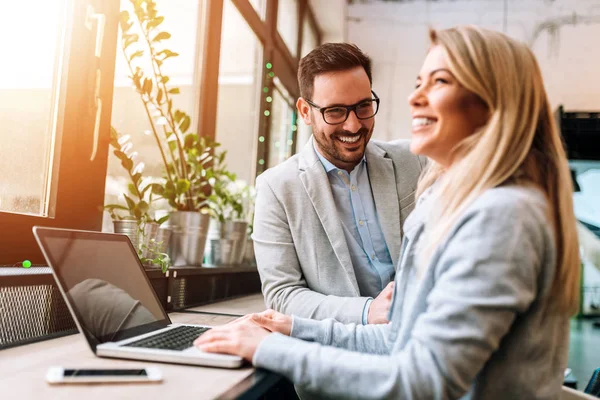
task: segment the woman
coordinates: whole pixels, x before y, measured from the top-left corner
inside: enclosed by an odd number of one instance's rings
[[[569,316],[576,310],[578,298],[579,263],[569,170],[562,145],[552,118],[540,71],[532,52],[523,44],[502,34],[476,27],[464,26],[430,33],[432,43],[409,101],[413,118],[411,152],[429,157],[430,167],[419,182],[417,206],[404,225],[405,236],[388,325],[343,325],[332,320],[316,321],[288,317],[271,311],[246,317],[234,324],[214,329],[197,339],[200,350],[240,354],[255,365],[284,374],[296,384],[300,393],[312,397],[375,398],[416,398],[555,399],[559,396],[568,350]]]

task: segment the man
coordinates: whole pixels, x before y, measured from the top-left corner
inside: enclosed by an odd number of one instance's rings
[[[392,143],[370,142],[380,101],[372,89],[371,60],[354,45],[342,43],[329,43],[318,47],[301,60],[298,75],[301,97],[297,102],[297,109],[304,122],[312,127],[313,136],[302,152],[262,174],[257,180],[257,197],[253,236],[258,267],[267,306],[281,312],[314,319],[334,318],[343,323],[386,323],[393,288],[394,266],[399,262],[403,222],[413,207],[417,181],[422,168],[420,160],[409,152],[408,140]]]

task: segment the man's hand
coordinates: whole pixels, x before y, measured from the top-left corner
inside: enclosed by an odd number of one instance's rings
[[[393,281],[388,284],[378,296],[372,301],[369,307],[368,315],[367,320],[368,324],[383,324],[389,322],[387,317],[391,303],[394,287],[394,283]]]
[[[266,329],[272,332],[277,332],[289,336],[291,332],[292,324],[292,317],[283,314],[270,309],[261,313],[253,314],[251,316],[251,320]]]

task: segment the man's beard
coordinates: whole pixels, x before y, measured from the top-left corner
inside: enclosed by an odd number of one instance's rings
[[[363,127],[356,132],[352,132],[344,130],[337,130],[327,138],[322,131],[313,134],[320,150],[331,158],[346,163],[356,165],[363,158],[366,145],[366,139],[370,137],[370,134],[373,128],[369,129]],[[337,147],[336,142],[338,142],[337,138],[341,136],[348,136],[353,137],[359,135],[361,136],[356,143],[357,146],[363,146],[362,152],[353,152],[350,154],[345,153],[345,152]]]

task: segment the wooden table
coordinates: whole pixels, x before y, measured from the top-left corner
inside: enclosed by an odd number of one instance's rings
[[[7,349],[0,351],[0,398],[4,400],[53,399],[82,399],[86,400],[131,399],[141,400],[156,399],[212,399],[218,397],[231,397],[225,393],[236,393],[235,386],[245,383],[245,388],[251,389],[257,381],[255,369],[250,366],[246,366],[239,369],[225,369],[136,361],[118,360],[95,357],[84,338],[78,334]],[[50,385],[45,382],[45,374],[50,366],[59,366],[79,368],[140,368],[148,366],[156,366],[163,372],[163,383]],[[168,314],[173,322],[219,325],[235,320],[235,315],[261,311],[265,309],[262,295],[253,295],[206,306],[196,307],[185,312]],[[262,371],[263,377],[273,383],[280,379]]]

